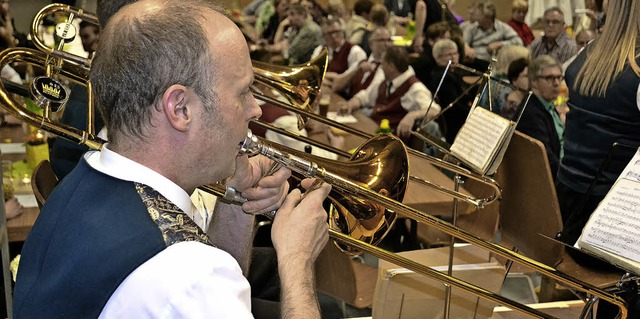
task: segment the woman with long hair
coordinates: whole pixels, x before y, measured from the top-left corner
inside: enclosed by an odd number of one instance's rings
[[[602,34],[582,51],[566,70],[565,77],[569,92],[569,112],[566,119],[566,127],[564,139],[564,156],[561,161],[557,179],[557,191],[565,227],[561,235],[564,241],[571,244],[575,242],[590,215],[609,190],[640,145],[640,3],[635,0],[610,0],[607,9],[607,19]],[[576,258],[576,261],[596,266],[595,260]],[[630,147],[611,147],[617,142]]]

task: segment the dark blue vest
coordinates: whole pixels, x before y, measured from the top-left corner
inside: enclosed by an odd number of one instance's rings
[[[638,147],[640,143],[640,111],[637,105],[636,99],[640,78],[627,66],[620,76],[612,82],[603,97],[583,96],[573,89],[576,77],[586,58],[587,46],[565,72],[566,81],[569,91],[569,105],[571,109],[567,115],[564,148],[564,156],[558,174],[558,181],[578,192],[585,192],[591,183],[599,168],[606,158],[613,143],[618,142]],[[593,191],[593,195],[605,195],[633,155],[633,151],[618,151],[612,159],[610,165],[604,172],[604,183],[600,183]]]
[[[16,318],[97,318],[113,292],[132,271],[166,247],[161,231],[150,217],[133,183],[116,179],[94,170],[82,159],[76,167],[58,186],[47,201],[27,239],[23,248],[14,296],[14,314]]]

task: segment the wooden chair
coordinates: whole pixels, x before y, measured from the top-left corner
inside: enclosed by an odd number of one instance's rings
[[[44,203],[58,183],[58,179],[53,170],[51,164],[48,160],[43,160],[45,161],[40,162],[34,171],[32,176],[31,183],[32,189],[38,203],[39,208],[42,209]]]
[[[559,205],[544,146],[541,142],[517,131],[511,141],[499,170],[499,181],[503,190],[500,208],[500,223],[502,231],[502,245],[506,247],[516,247],[518,251],[526,256],[555,268],[571,276],[601,288],[613,286],[621,277],[622,272],[602,272],[594,271],[576,264],[567,254],[563,245],[544,237],[543,235],[553,238],[563,227]],[[539,298],[541,302],[554,300],[557,296],[556,283],[543,276],[543,281]]]
[[[373,302],[373,297],[375,289],[377,277],[377,268],[363,263],[359,259],[355,259],[343,253],[330,241],[326,246],[319,256],[316,262],[316,275],[317,289],[340,301],[360,309],[370,307]]]

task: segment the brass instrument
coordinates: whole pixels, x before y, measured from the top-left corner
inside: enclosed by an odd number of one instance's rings
[[[404,146],[392,137],[374,137],[360,147],[348,163],[327,161],[318,164],[319,159],[309,157],[306,153],[297,152],[248,137],[244,148],[245,152],[262,154],[308,177],[316,177],[332,185],[337,193],[333,194],[334,204],[358,211],[350,217],[338,215],[333,216],[338,222],[330,227],[330,236],[347,246],[366,251],[371,254],[488,300],[495,302],[536,318],[554,318],[549,315],[453,277],[434,270],[424,265],[376,247],[370,244],[384,234],[384,226],[389,227],[392,222],[383,220],[382,216],[397,214],[414,219],[460,239],[485,249],[493,253],[531,268],[570,287],[584,292],[616,305],[620,310],[620,318],[627,318],[626,303],[619,297],[562,273],[553,268],[495,244],[483,240],[470,233],[451,224],[401,203],[404,187],[403,183],[408,179],[408,165],[404,160],[394,164],[387,157],[392,152],[407,154]],[[22,120],[59,136],[99,150],[104,142],[90,130],[85,131],[59,123],[50,118],[51,101],[44,99],[41,104],[45,111],[43,116],[30,111],[22,104],[15,101],[2,83],[0,91],[3,107]],[[260,64],[255,78],[279,79],[268,84],[283,93],[297,87],[299,95],[288,98],[298,100],[306,94],[300,88],[309,90],[306,95],[313,100],[301,101],[305,107],[313,104],[318,92],[311,89],[311,85],[319,87],[324,71],[324,65],[310,65],[302,71],[292,73],[318,72],[309,79],[297,78],[290,85],[287,77],[270,71],[268,66]],[[0,67],[12,62],[22,62],[49,67],[53,53],[47,51],[49,55],[39,51],[21,48],[14,48],[0,52]],[[56,68],[55,76],[63,76],[88,86],[86,65],[72,60],[68,61],[60,54],[55,62]],[[371,235],[363,241],[356,239],[335,229],[342,227],[347,219],[365,223],[379,221],[383,233],[371,233],[374,228],[366,224],[361,226]],[[326,124],[335,124],[311,112],[271,99],[273,103],[301,113]],[[469,172],[454,165],[435,159],[429,159],[434,165],[465,174]],[[398,170],[388,177],[393,181],[383,182],[376,179],[387,178],[372,171]],[[477,200],[460,198],[480,206],[496,199],[490,198]],[[363,137],[369,135],[342,125],[335,126]],[[488,178],[471,174],[468,177],[491,183]],[[363,173],[374,177],[369,179],[346,175]],[[338,166],[351,167],[342,171]],[[457,199],[459,195],[452,194]],[[89,102],[88,107],[94,106]],[[392,169],[385,168],[392,165]],[[493,183],[498,191],[497,184]]]

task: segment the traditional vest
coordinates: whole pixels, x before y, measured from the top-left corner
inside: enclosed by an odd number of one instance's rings
[[[156,191],[145,185],[113,178],[90,167],[82,158],[77,166],[58,186],[48,199],[25,243],[22,254],[14,296],[14,310],[16,318],[97,318],[112,294],[127,276],[142,264],[172,244],[184,241],[197,241],[208,244],[206,234],[183,212]]]
[[[632,146],[636,148],[640,146],[640,111],[637,105],[636,97],[640,79],[627,64],[624,70],[609,86],[604,96],[598,97],[581,95],[573,89],[576,77],[586,58],[587,47],[568,68],[565,75],[570,97],[569,104],[571,110],[567,115],[567,123],[565,131],[564,156],[558,174],[558,180],[577,192],[585,192],[602,164],[606,159],[613,143],[617,142]],[[614,152],[607,168],[604,169],[601,181],[593,190],[593,195],[604,195],[609,190],[613,183],[635,152],[619,149]]]
[[[348,60],[349,54],[353,45],[349,41],[345,41],[341,48],[339,52],[334,52],[330,62],[329,63],[327,68],[327,72],[335,72],[339,74],[343,73],[349,68],[349,64]]]
[[[401,97],[405,95],[413,84],[420,81],[415,76],[411,76],[392,93],[387,97],[387,83],[386,81],[381,84],[378,89],[378,94],[371,118],[378,123],[380,123],[382,119],[388,119],[393,132],[396,133],[396,129],[400,121],[408,112],[401,106]]]
[[[361,70],[360,68],[352,78],[350,82],[350,90],[349,92],[351,96],[355,95],[356,93],[369,87],[381,63],[373,63],[374,67],[372,71],[370,71],[367,77],[363,79],[365,73]]]
[[[282,108],[275,106],[270,103],[266,103],[261,106],[262,112],[260,119],[263,122],[268,123],[272,123],[279,118],[283,116],[289,115],[288,111]],[[261,137],[265,137],[266,132],[266,128],[258,125],[253,122],[250,122],[249,127],[251,129],[252,133],[256,135]]]

